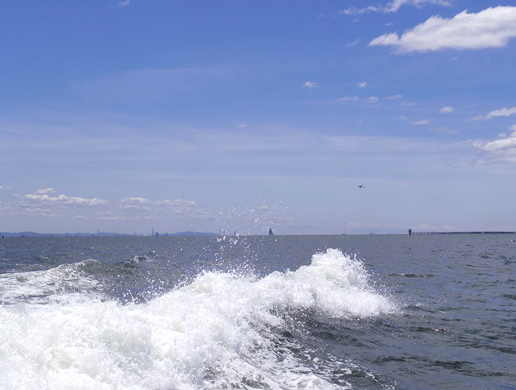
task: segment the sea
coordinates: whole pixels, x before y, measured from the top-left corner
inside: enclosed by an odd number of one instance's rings
[[[461,234],[371,235],[257,236],[61,237],[8,237],[0,239],[0,389],[55,390],[83,389],[100,390],[287,389],[516,389],[516,234]]]

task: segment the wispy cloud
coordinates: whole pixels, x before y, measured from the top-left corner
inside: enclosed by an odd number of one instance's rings
[[[439,111],[439,113],[450,113],[454,111],[454,109],[450,106],[444,106],[446,107],[442,107]]]
[[[344,15],[357,15],[369,13],[374,12],[393,13],[398,11],[400,7],[407,5],[408,6],[412,6],[421,7],[428,4],[440,6],[447,6],[451,5],[451,2],[446,0],[395,0],[388,3],[384,6],[369,6],[361,8],[355,7],[351,7],[343,10],[338,13]]]
[[[420,7],[427,5],[427,4],[441,6],[451,6],[451,1],[445,0],[394,0],[386,5],[386,12],[397,12],[399,8],[405,5],[411,6]]]
[[[334,100],[337,101],[343,101],[341,102],[350,101],[359,101],[361,98],[355,95],[351,95],[353,96],[345,96]],[[380,97],[376,96],[370,96],[366,98],[365,98],[368,102],[373,103],[377,103],[380,99]],[[394,100],[401,99],[403,95],[394,95],[386,97],[385,97],[381,99]]]
[[[444,127],[434,127],[427,130],[430,132],[438,134],[458,134],[458,131]]]
[[[119,7],[124,7],[129,5],[130,4],[130,0],[121,0],[123,1],[119,1],[117,5]]]
[[[516,107],[512,107],[514,108],[504,108],[492,111],[486,115],[480,115],[473,118],[473,120],[488,120],[493,118],[494,117],[507,117],[516,114]]]
[[[480,141],[475,141],[474,145],[479,151],[483,153],[485,159],[492,161],[505,162],[516,163],[516,130],[511,135],[507,137],[505,136],[500,139],[488,142]]]
[[[310,81],[306,81],[303,85],[304,88],[313,89],[318,87],[320,85],[316,82]]]
[[[405,32],[400,36],[396,33],[385,34],[372,40],[368,46],[391,46],[395,48],[397,53],[424,52],[446,49],[463,50],[467,49],[474,50],[503,47],[507,45],[510,39],[516,37],[516,7],[508,6],[500,6],[487,9],[478,13],[461,12],[451,19],[434,16],[412,29]]]
[[[36,192],[35,194],[28,194],[22,197],[19,204],[24,207],[26,206],[43,205],[73,206],[96,206],[103,205],[107,203],[107,201],[97,198],[70,197],[63,194],[55,196],[51,196],[46,193],[40,193]]]
[[[366,88],[367,86],[367,82],[360,82],[358,85],[359,88]]]
[[[214,85],[222,85],[238,78],[241,73],[239,66],[216,66],[196,66],[180,68],[156,68],[140,69],[111,73],[98,78],[71,83],[69,87],[72,92],[86,96],[94,96],[102,101],[138,101],[159,100],[171,93],[186,92],[196,90],[204,90]]]
[[[413,121],[410,122],[411,125],[417,126],[426,125],[430,123],[430,121],[426,119],[423,120]]]
[[[57,192],[50,188],[39,190],[32,194],[27,194],[23,196],[18,196],[17,203],[12,205],[12,209],[18,209],[22,215],[37,217],[55,218],[60,217],[71,218],[75,218],[85,212],[90,213],[95,209],[108,205],[108,201],[97,198],[89,198],[73,196],[69,196],[62,194],[54,196],[48,195]]]
[[[357,96],[347,96],[340,98],[336,99],[336,101],[358,101],[359,99],[359,97]]]
[[[118,200],[117,208],[125,212],[128,211],[142,213],[148,217],[156,216],[158,214],[172,214],[177,216],[188,214],[191,216],[200,212],[200,206],[196,203],[198,202],[179,199],[163,200],[154,200],[137,197],[129,197]]]
[[[115,134],[111,139],[104,134],[101,138],[90,135],[87,139],[79,137],[77,142],[82,145],[81,155],[62,153],[70,148],[57,139],[51,144],[50,155],[61,155],[60,166],[72,167],[69,171],[75,171],[77,163],[94,166],[99,176],[101,171],[104,176],[89,184],[88,193],[82,192],[84,187],[73,182],[63,191],[53,185],[40,185],[36,191],[25,192],[16,198],[2,199],[2,207],[10,207],[10,211],[2,211],[2,216],[9,212],[15,222],[16,215],[29,217],[37,230],[52,229],[60,224],[79,231],[103,230],[124,232],[155,227],[161,231],[179,231],[183,230],[216,231],[229,216],[219,214],[211,199],[226,198],[231,183],[244,178],[251,188],[257,188],[257,192],[273,180],[289,182],[294,192],[298,190],[297,183],[305,188],[307,179],[314,185],[322,180],[333,182],[336,177],[341,177],[344,171],[333,168],[340,167],[362,177],[369,173],[364,167],[378,166],[377,177],[387,177],[386,172],[397,171],[419,172],[426,166],[440,164],[443,159],[465,158],[452,147],[443,153],[442,144],[407,138],[342,136],[329,138],[319,132],[276,125],[250,132],[231,130],[181,129],[177,137],[169,133],[164,136],[149,136],[149,132],[157,126],[157,122],[139,123],[142,129],[136,134],[129,132],[125,138]],[[200,191],[193,200],[182,188],[202,179],[207,179],[205,187],[216,181],[219,188],[207,194]],[[118,144],[122,159],[96,165],[97,160],[108,153],[98,152],[99,145]],[[108,180],[111,187],[124,187],[130,176],[133,190],[125,189],[123,197],[105,190],[95,194],[95,185]],[[149,183],[159,190],[160,194],[178,194],[171,196],[147,196]],[[267,204],[268,200],[259,199],[255,207]],[[256,226],[255,215],[249,221],[249,226]],[[53,176],[49,176],[47,184],[57,182]],[[167,120],[163,127],[174,128]],[[249,198],[240,203],[250,205]],[[367,97],[362,97],[362,103],[367,104]],[[38,133],[39,129],[36,124],[33,132]],[[135,187],[145,192],[135,193]],[[253,129],[260,127],[253,123]]]
[[[40,195],[56,193],[56,192],[57,191],[52,188],[45,188],[47,189],[42,189],[35,191],[35,194]]]
[[[193,218],[210,215],[210,213],[202,209],[195,201],[178,199],[153,200],[140,197],[126,197],[114,202],[98,198],[90,198],[60,194],[54,196],[48,194],[58,192],[49,188],[44,190],[39,190],[32,194],[28,194],[18,197],[17,203],[11,206],[20,208],[20,212],[25,215],[50,218],[62,217],[80,219],[121,221],[135,219],[141,219],[158,220],[167,215],[177,217],[187,216]]]
[[[381,12],[383,8],[384,7],[371,6],[367,6],[369,7],[360,8],[356,7],[352,7],[339,11],[340,16],[341,15],[358,15],[373,12]]]

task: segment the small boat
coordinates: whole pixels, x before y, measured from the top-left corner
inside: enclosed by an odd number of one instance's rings
[[[273,228],[269,228],[269,233],[267,233],[271,236],[275,234],[274,233],[272,229]]]

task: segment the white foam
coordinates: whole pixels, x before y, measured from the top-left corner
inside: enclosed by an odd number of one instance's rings
[[[97,260],[90,259],[78,263],[66,264],[47,270],[17,273],[0,274],[0,304],[13,304],[22,302],[37,303],[45,304],[51,301],[57,301],[65,297],[69,300],[74,292],[83,296],[86,294],[97,293],[100,287],[100,283],[83,271],[84,267],[93,267],[100,264]]]
[[[284,321],[276,309],[314,309],[335,317],[379,315],[393,309],[393,305],[369,286],[367,274],[361,263],[335,250],[313,256],[312,264],[294,272],[274,273],[262,279],[227,273],[205,272],[191,282],[147,303],[122,305],[115,302],[95,299],[63,301],[41,305],[22,303],[0,306],[0,389],[211,389],[230,388],[243,383],[251,387],[323,389],[342,388],[317,375],[301,364],[299,358],[284,345],[279,345],[272,329],[281,329]]]
[[[259,282],[265,296],[270,299],[272,304],[278,304],[287,305],[304,309],[316,309],[329,316],[340,318],[350,316],[368,317],[394,311],[395,307],[390,300],[376,292],[369,284],[369,276],[362,262],[335,249],[328,249],[327,252],[314,255],[310,266],[302,266],[297,271],[284,274],[276,272],[268,276]]]

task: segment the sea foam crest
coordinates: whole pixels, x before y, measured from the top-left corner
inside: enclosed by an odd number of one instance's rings
[[[80,300],[44,305],[0,305],[0,370],[3,374],[0,389],[22,388],[27,389],[180,389],[260,388],[281,389],[290,388],[335,389],[343,387],[305,367],[288,343],[297,343],[280,337],[285,321],[276,308],[315,309],[334,317],[378,315],[394,308],[387,299],[375,293],[368,283],[367,273],[361,263],[335,250],[313,256],[312,264],[291,272],[275,272],[261,279],[229,273],[207,272],[200,274],[192,282],[145,303],[122,305],[114,301]]]
[[[295,271],[284,274],[276,272],[269,275],[258,283],[266,297],[276,304],[282,304],[305,309],[316,309],[329,316],[338,317],[354,316],[365,317],[378,315],[395,310],[395,305],[387,298],[377,293],[369,283],[369,275],[362,262],[343,253],[336,249],[329,249],[324,253],[319,253],[313,256],[311,265],[301,267]]]
[[[51,301],[55,302],[63,300],[67,301],[75,296],[75,298],[83,297],[87,294],[97,293],[100,287],[100,282],[88,274],[84,270],[101,265],[97,260],[89,259],[78,263],[62,264],[52,269],[17,273],[9,273],[0,275],[0,304],[31,303],[40,303],[45,304]]]

